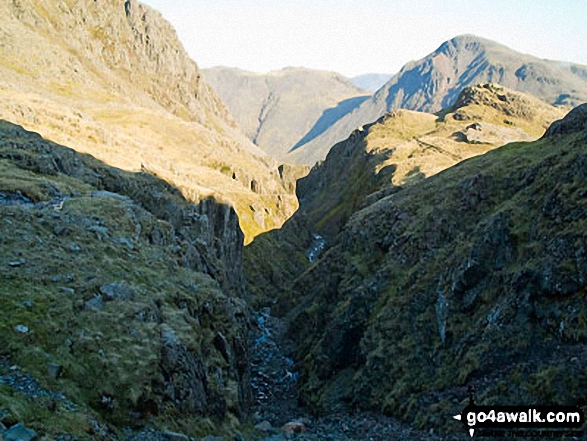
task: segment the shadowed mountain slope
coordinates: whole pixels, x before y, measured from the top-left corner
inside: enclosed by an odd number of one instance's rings
[[[42,439],[71,439],[130,439],[127,427],[177,431],[204,436],[218,431],[231,432],[246,420],[252,398],[247,347],[248,330],[241,269],[242,235],[234,209],[208,198],[195,205],[184,198],[178,189],[147,173],[131,173],[105,165],[89,155],[79,153],[46,140],[11,123],[0,121],[0,404],[3,422],[16,420],[35,430]]]
[[[514,143],[463,162],[432,177],[383,197],[353,214],[327,252],[291,286],[288,302],[296,306],[290,333],[298,342],[298,359],[303,361],[304,400],[317,410],[327,410],[339,405],[375,409],[413,421],[421,427],[438,427],[448,431],[462,431],[460,425],[444,416],[458,414],[467,403],[467,384],[475,387],[477,404],[542,403],[587,406],[582,390],[587,386],[587,311],[585,299],[587,285],[586,234],[587,143],[586,104],[573,110],[563,121],[554,124],[540,140],[528,143]]]

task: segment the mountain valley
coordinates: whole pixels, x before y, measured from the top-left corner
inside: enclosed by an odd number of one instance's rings
[[[455,36],[422,60],[409,62],[396,75],[368,74],[350,79],[332,72],[293,67],[264,74],[223,67],[202,69],[188,56],[171,24],[156,10],[133,0],[11,0],[0,3],[0,401],[0,441],[176,441],[471,440],[467,427],[453,418],[474,400],[479,405],[565,405],[587,410],[587,67],[539,59],[473,35]],[[581,439],[558,431],[558,439]]]

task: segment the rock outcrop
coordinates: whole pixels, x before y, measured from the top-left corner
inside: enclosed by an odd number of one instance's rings
[[[210,196],[236,210],[247,242],[261,232],[277,227],[296,210],[297,204],[291,182],[283,181],[277,169],[278,164],[267,157],[240,132],[225,106],[204,80],[198,67],[182,47],[173,28],[154,10],[133,0],[98,2],[87,0],[72,3],[43,0],[20,0],[0,4],[0,25],[5,32],[0,33],[0,97],[3,102],[0,118],[19,124],[54,141],[92,155],[109,164],[131,171],[147,171],[160,177],[180,189],[184,195],[196,203]]]
[[[197,205],[186,200],[178,189],[147,173],[132,173],[110,167],[97,160],[48,141],[11,123],[0,122],[0,304],[0,355],[10,357],[10,368],[0,367],[0,403],[9,403],[8,410],[43,436],[106,434],[127,426],[149,426],[191,433],[210,433],[221,428],[229,431],[248,419],[251,400],[251,383],[248,350],[248,309],[244,300],[241,260],[243,238],[234,209],[208,198]]]
[[[544,136],[547,138],[553,138],[558,135],[569,135],[579,133],[583,133],[587,124],[587,104],[583,104],[574,109],[563,119],[552,124],[546,132]]]

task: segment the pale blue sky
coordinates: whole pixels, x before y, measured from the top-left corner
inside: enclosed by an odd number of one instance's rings
[[[395,73],[408,61],[421,58],[434,50],[444,41],[461,34],[469,33],[494,40],[518,51],[544,58],[587,64],[587,0],[487,0],[483,1],[449,0],[296,0],[141,0],[159,11],[174,25],[183,44],[200,67],[224,65],[260,72],[280,69],[287,66],[300,66],[335,71],[351,76],[369,72]]]

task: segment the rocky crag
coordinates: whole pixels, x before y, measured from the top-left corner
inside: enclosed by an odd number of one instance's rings
[[[131,171],[148,170],[178,187],[185,196],[196,203],[210,196],[236,209],[247,242],[261,232],[277,227],[296,210],[297,204],[289,182],[283,181],[277,169],[278,164],[267,157],[240,132],[225,106],[204,80],[198,67],[187,55],[171,26],[155,11],[133,0],[96,2],[89,0],[77,2],[57,2],[46,0],[19,0],[1,3],[0,8],[0,96],[3,102],[0,117],[35,131],[54,141],[93,155],[109,164]]]
[[[50,142],[11,123],[0,122],[0,280],[0,422],[12,429],[18,421],[45,440],[67,435],[87,439],[126,439],[135,430],[148,426],[163,433],[186,432],[193,436],[236,431],[249,417],[252,398],[248,342],[248,310],[244,302],[241,263],[243,236],[234,210],[209,198],[196,205],[185,199],[177,189],[148,173],[133,173],[112,168],[91,157]]]

